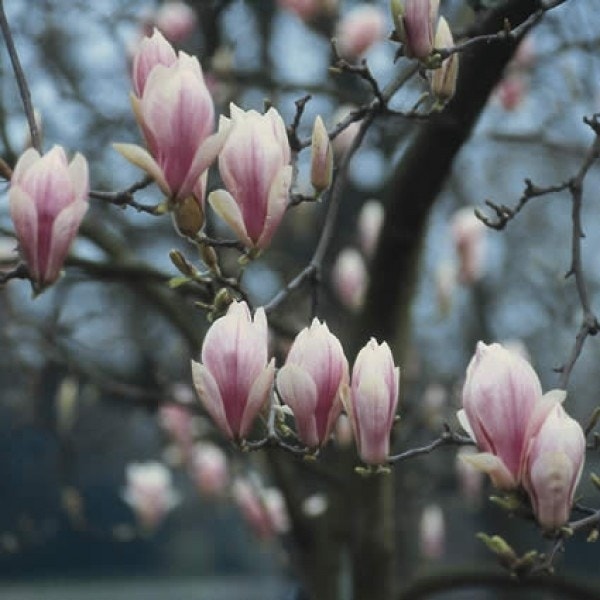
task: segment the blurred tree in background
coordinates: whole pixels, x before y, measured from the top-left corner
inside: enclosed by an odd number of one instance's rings
[[[90,205],[59,280],[34,299],[17,252],[8,199],[10,171],[34,140],[8,51],[1,54],[0,135],[2,182],[0,258],[5,270],[0,296],[2,323],[0,453],[0,570],[4,575],[197,574],[287,574],[296,598],[373,600],[434,597],[443,591],[484,588],[483,597],[555,592],[555,597],[597,597],[587,587],[598,549],[584,540],[598,533],[597,491],[589,481],[596,464],[595,410],[599,353],[595,312],[600,285],[597,190],[600,125],[592,115],[600,110],[600,22],[595,0],[442,1],[440,8],[456,40],[415,59],[399,38],[397,2],[230,0],[101,2],[5,0],[4,42],[11,31],[46,151],[57,144],[86,157],[90,170]],[[217,115],[232,116],[230,102],[245,110],[278,109],[286,126],[294,166],[289,206],[269,247],[260,253],[249,251],[207,204],[203,242],[178,234],[168,214],[175,210],[159,187],[114,150],[112,143],[142,143],[129,100],[132,61],[142,39],[158,27],[174,47],[199,58]],[[295,337],[316,315],[341,342],[350,363],[371,337],[388,343],[401,370],[399,420],[393,430],[389,473],[362,473],[348,421],[343,415],[315,461],[296,438],[291,445],[257,428],[242,450],[219,434],[193,390],[189,360],[198,360],[207,330],[234,299],[267,310],[271,352],[280,368]],[[512,511],[487,500],[496,491],[456,456],[472,451],[455,418],[466,367],[478,341],[503,343],[532,362],[544,389],[567,389],[567,412],[587,428],[589,450],[572,523],[590,517],[571,540],[564,531],[542,536],[533,518],[510,518]],[[322,117],[332,142],[335,168],[331,188],[317,195],[311,181],[311,136],[316,116]],[[435,81],[442,59],[459,63],[456,90],[435,95]],[[476,532],[501,535],[516,552],[493,551],[515,580],[502,571]],[[266,423],[294,430],[292,416],[274,407]],[[208,172],[208,192],[224,187],[216,163]],[[540,553],[529,561],[521,559],[532,548]]]

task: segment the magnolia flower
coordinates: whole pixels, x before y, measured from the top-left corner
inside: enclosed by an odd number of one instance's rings
[[[553,530],[563,525],[568,521],[576,488],[582,473],[585,457],[585,435],[579,423],[567,415],[563,407],[558,403],[547,416],[537,433],[529,441],[524,468],[523,484],[529,495],[536,518],[542,527],[547,530]]]
[[[229,480],[229,474],[227,458],[223,450],[214,444],[207,442],[198,442],[193,449],[190,467],[190,474],[200,493],[212,497],[221,496],[224,492]]]
[[[378,465],[388,462],[390,434],[394,422],[398,399],[400,369],[394,365],[393,357],[387,343],[377,344],[376,339],[371,339],[360,351],[353,366],[350,398],[345,403],[347,412],[350,418],[360,457],[367,464]]]
[[[367,258],[371,258],[374,254],[376,249],[381,229],[384,221],[385,211],[382,203],[376,200],[368,200],[362,207],[359,215],[357,225],[360,247]]]
[[[10,211],[21,253],[27,265],[34,290],[40,292],[58,279],[62,266],[88,207],[87,197],[89,185],[87,160],[78,152],[69,164],[62,146],[55,146],[42,157],[34,148],[27,149],[18,160],[12,175],[9,193]]]
[[[384,17],[380,9],[370,4],[360,4],[352,9],[339,23],[336,31],[337,47],[340,57],[351,59],[357,58],[363,54],[374,44],[384,38],[386,25]]]
[[[423,59],[428,57],[434,48],[434,34],[438,16],[439,0],[391,0],[392,17],[395,25],[395,36],[397,40],[403,43],[405,57]]]
[[[211,135],[214,128],[214,106],[197,59],[181,52],[175,57],[174,50],[156,29],[153,36],[141,44],[134,59],[133,78],[135,95],[130,96],[133,110],[146,142],[147,150],[134,144],[114,144],[115,149],[131,162],[147,172],[156,182],[166,196],[174,203],[181,202],[197,191],[199,179],[215,159],[227,137],[227,127],[220,127],[219,132]],[[199,206],[203,203],[203,198],[197,198]]]
[[[457,414],[461,424],[476,442],[481,453],[473,455],[465,455],[464,459],[477,468],[489,474],[494,485],[501,489],[515,489],[520,485],[525,454],[530,438],[537,434],[548,413],[564,399],[565,393],[556,389],[543,396],[540,382],[531,365],[521,357],[508,351],[499,344],[486,345],[479,341],[475,354],[468,366],[462,397],[463,409]]]
[[[159,420],[161,425],[164,429],[171,437],[180,451],[183,458],[186,459],[191,451],[194,436],[192,415],[189,408],[178,403],[170,402],[161,406],[159,410]]]
[[[135,513],[141,526],[148,531],[154,530],[160,523],[171,509],[179,503],[179,497],[172,487],[172,480],[170,471],[161,463],[152,461],[145,463],[133,463],[127,466],[126,473],[127,485],[122,497],[128,503]]]
[[[471,284],[480,279],[484,272],[485,244],[485,226],[470,207],[464,207],[455,212],[451,219],[450,225],[455,248],[459,263],[458,279],[464,284]]]
[[[429,559],[438,559],[444,554],[445,544],[445,521],[443,512],[440,506],[436,504],[430,504],[423,509],[419,525],[419,543],[421,555]]]
[[[202,348],[202,363],[192,362],[192,370],[193,382],[199,397],[208,413],[218,427],[227,438],[238,440],[245,438],[249,432],[256,417],[268,400],[274,377],[274,360],[268,363],[268,331],[266,317],[262,307],[257,310],[253,320],[245,302],[232,302],[226,315],[216,320],[211,326],[206,334]]]
[[[366,266],[363,257],[356,249],[350,248],[345,248],[339,254],[334,264],[332,272],[332,279],[333,287],[340,301],[347,307],[352,310],[358,310],[362,306],[367,288],[368,282],[368,275]]]
[[[244,111],[231,103],[231,122],[225,117],[221,118],[219,129],[227,130],[231,125],[231,132],[219,156],[219,170],[226,188],[211,192],[209,202],[213,208],[234,231],[240,240],[248,247],[262,249],[268,246],[287,208],[289,191],[292,177],[291,154],[285,126],[281,117],[275,109],[271,107],[264,116],[253,110]]]
[[[182,1],[175,0],[165,2],[159,7],[154,16],[154,21],[158,29],[170,40],[174,42],[179,42],[184,40],[189,37],[194,30],[197,24],[197,19],[195,11],[189,5]]]
[[[342,409],[342,399],[347,389],[349,376],[347,360],[340,342],[329,330],[326,324],[322,324],[315,318],[310,326],[302,330],[296,337],[288,354],[285,365],[280,370],[277,377],[277,386],[282,399],[293,411],[297,428],[298,436],[309,448],[316,448],[326,443]]]
[[[304,21],[310,21],[322,14],[328,14],[335,11],[337,4],[337,0],[277,0],[278,5],[282,8],[294,13],[301,19]]]

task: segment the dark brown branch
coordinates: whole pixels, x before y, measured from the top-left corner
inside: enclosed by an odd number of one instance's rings
[[[410,449],[397,455],[389,456],[389,462],[391,464],[400,462],[421,455],[430,453],[439,447],[450,445],[458,446],[471,445],[475,445],[474,441],[469,437],[461,435],[451,431],[448,425],[444,425],[444,430],[440,436],[440,437],[425,446],[417,448]]]

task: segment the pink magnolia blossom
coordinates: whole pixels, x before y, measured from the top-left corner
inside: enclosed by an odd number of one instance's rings
[[[218,128],[228,129],[231,125],[231,132],[219,156],[219,170],[226,188],[211,192],[209,202],[213,208],[234,231],[242,243],[252,248],[263,249],[268,246],[286,210],[292,177],[291,154],[285,126],[281,117],[275,109],[271,107],[264,116],[254,110],[244,111],[231,103],[231,120],[222,117]]]
[[[348,363],[339,340],[330,332],[326,325],[314,319],[310,327],[303,329],[296,337],[288,354],[285,365],[280,370],[277,377],[277,386],[282,399],[293,411],[297,428],[298,437],[310,448],[316,448],[326,443],[342,409],[342,399],[346,392],[349,378],[348,371]]]
[[[127,482],[123,497],[133,510],[141,526],[148,531],[154,530],[173,507],[179,503],[179,495],[173,490],[171,472],[161,463],[152,461],[145,463],[133,463],[127,466],[126,475]]]
[[[154,16],[154,21],[158,29],[164,34],[166,38],[173,42],[180,42],[189,37],[194,30],[197,24],[197,19],[195,11],[189,5],[182,1],[176,0],[165,2],[159,7]]]
[[[553,530],[563,525],[568,521],[576,488],[582,473],[585,457],[585,436],[580,424],[569,416],[561,405],[557,404],[546,417],[536,435],[529,441],[524,469],[523,484],[529,495],[536,518],[542,527],[547,530]]]
[[[333,287],[339,299],[343,305],[352,310],[359,310],[363,303],[368,284],[368,272],[363,258],[358,250],[351,248],[345,248],[339,254],[334,264],[332,272],[332,279]]]
[[[516,110],[526,97],[528,84],[526,78],[521,72],[511,72],[499,82],[495,89],[495,94],[503,109],[507,111],[511,111]]]
[[[396,37],[404,46],[404,54],[409,58],[425,59],[429,56],[434,48],[434,39],[439,7],[439,0],[392,0],[391,5]]]
[[[393,425],[398,401],[400,369],[395,366],[391,351],[387,343],[378,344],[373,337],[360,351],[353,366],[350,398],[345,403],[353,428],[359,455],[365,463],[373,465],[385,464],[388,460],[391,429]]]
[[[349,59],[358,58],[377,42],[385,38],[386,24],[384,16],[380,9],[370,4],[360,4],[354,8],[342,19],[338,25],[336,34],[338,51],[341,57]]]
[[[519,356],[508,351],[499,344],[486,345],[479,341],[475,354],[468,366],[462,397],[463,408],[458,414],[459,421],[477,443],[480,453],[475,455],[467,455],[463,458],[477,468],[489,474],[494,485],[501,489],[516,489],[522,481],[523,462],[530,438],[536,435],[549,411],[564,399],[564,392],[555,389],[543,396],[539,379],[530,364]]]
[[[267,540],[279,533],[285,533],[289,528],[289,519],[284,500],[280,492],[275,488],[263,488],[247,479],[237,478],[232,485],[232,495],[244,518],[253,531],[260,539]]]
[[[219,132],[214,135],[214,106],[197,59],[181,52],[173,59],[174,52],[162,35],[156,29],[153,36],[141,44],[134,59],[133,79],[135,94],[131,96],[133,110],[146,142],[147,150],[134,144],[114,144],[115,149],[131,162],[147,172],[156,182],[166,196],[174,202],[182,201],[197,191],[198,181],[214,160],[224,144],[228,131],[227,127],[220,127]],[[204,198],[197,198],[200,204]]]
[[[189,408],[177,403],[171,402],[161,406],[159,410],[159,419],[160,423],[164,429],[174,441],[180,451],[183,458],[185,459],[189,456],[193,443],[194,434],[193,429],[193,417]]]
[[[374,255],[385,216],[385,211],[382,203],[377,200],[368,200],[363,206],[359,214],[357,227],[360,246],[366,257],[370,258]]]
[[[238,440],[245,438],[251,428],[256,417],[268,400],[274,377],[274,360],[268,363],[268,331],[266,317],[262,307],[257,310],[253,320],[245,302],[232,302],[226,315],[216,320],[209,329],[205,337],[202,349],[202,363],[192,362],[192,370],[193,382],[199,397],[208,413],[218,427],[227,438]]]
[[[444,514],[441,508],[438,504],[430,504],[423,509],[419,525],[419,543],[421,555],[426,558],[434,560],[443,557],[445,546],[446,530]]]
[[[472,208],[464,207],[455,212],[451,219],[450,227],[459,264],[459,270],[458,277],[460,282],[467,285],[472,284],[481,278],[484,272],[484,263],[486,248],[486,227],[475,214]]]
[[[18,160],[12,175],[9,193],[10,211],[21,253],[27,265],[34,290],[40,292],[59,278],[62,266],[88,207],[87,197],[89,185],[88,165],[86,159],[78,152],[69,164],[62,146],[55,146],[42,157],[34,148],[27,149]]]
[[[216,445],[209,442],[199,442],[193,447],[190,469],[191,478],[194,482],[199,492],[204,495],[211,497],[221,496],[224,492],[227,486],[229,479],[228,461],[224,451]]]

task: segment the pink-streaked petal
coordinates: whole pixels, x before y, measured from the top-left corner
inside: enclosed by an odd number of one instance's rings
[[[517,483],[511,472],[500,458],[490,453],[485,452],[474,454],[461,454],[460,459],[482,472],[487,473],[490,477],[494,486],[499,489],[510,490],[517,488]]]
[[[232,439],[234,436],[226,417],[223,403],[217,382],[205,366],[197,362],[191,361],[193,383],[199,398],[207,412],[217,426],[227,438]]]
[[[262,232],[256,246],[263,249],[269,245],[286,211],[289,201],[289,191],[291,184],[293,171],[291,165],[286,165],[279,171],[272,184],[269,193],[267,212]]]
[[[88,163],[84,156],[79,153],[76,153],[68,167],[68,171],[71,179],[76,200],[86,200],[89,192],[89,174]]]
[[[287,364],[279,370],[277,377],[277,386],[283,401],[291,408],[295,418],[298,436],[308,447],[318,447],[323,440],[319,439],[315,417],[317,402],[317,390],[314,380],[304,368],[294,364]]]
[[[140,97],[142,96],[148,76],[154,67],[158,64],[169,66],[175,63],[177,58],[174,50],[158,29],[154,28],[152,36],[144,38],[141,42],[134,57],[132,68],[132,75],[133,85],[136,95]]]
[[[253,243],[248,236],[246,230],[240,209],[231,194],[225,190],[217,190],[210,193],[207,200],[213,209],[229,226],[235,233],[240,241],[248,247],[253,247]]]
[[[223,128],[216,133],[207,137],[199,147],[195,155],[189,170],[188,174],[182,184],[179,194],[182,198],[190,193],[201,174],[205,173],[210,166],[214,162],[221,151],[229,133],[229,128]]]
[[[145,171],[149,176],[153,178],[165,195],[170,196],[171,192],[167,183],[159,166],[149,153],[143,148],[134,144],[124,143],[114,143],[112,147],[130,162]]]
[[[251,387],[246,406],[244,410],[240,426],[240,437],[243,438],[249,433],[256,418],[267,402],[272,388],[275,372],[275,364],[273,358],[255,380]]]
[[[199,203],[202,208],[202,211],[205,212],[206,191],[207,185],[208,171],[204,171],[198,179],[196,183],[193,187],[192,192],[196,199]]]
[[[38,236],[38,218],[36,206],[33,198],[30,196],[19,187],[12,184],[9,193],[9,198],[11,218],[13,222],[19,244],[20,250],[26,262],[33,279],[39,279],[39,271],[37,254]]]
[[[57,279],[72,242],[76,235],[82,220],[88,208],[88,203],[83,200],[79,200],[68,206],[60,212],[53,224],[49,252],[45,262],[45,268],[42,267],[43,257],[39,257],[39,263],[42,271],[41,276],[45,284],[52,283]]]

